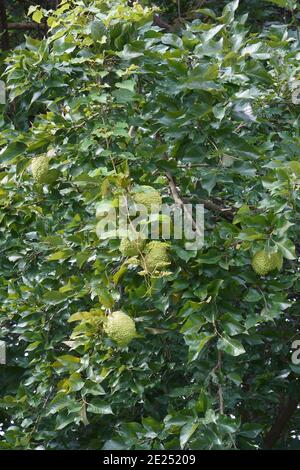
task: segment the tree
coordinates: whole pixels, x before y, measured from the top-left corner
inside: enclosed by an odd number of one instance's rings
[[[298,92],[300,43],[296,1],[280,2],[281,9],[270,7],[257,24],[247,23],[244,4],[223,1],[223,11],[201,8],[178,23],[178,7],[164,16],[149,1],[130,4],[124,0],[62,1],[56,11],[34,8],[29,11],[36,21],[46,21],[49,29],[45,39],[26,37],[25,42],[9,54],[4,78],[8,91],[8,103],[3,108],[0,163],[0,314],[1,338],[7,342],[7,365],[0,365],[0,421],[3,427],[0,449],[49,449],[214,449],[299,448],[299,365],[292,361],[293,341],[299,337],[299,115]],[[105,204],[115,204],[119,197],[130,194],[142,185],[152,186],[168,204],[203,203],[205,212],[205,242],[202,250],[188,250],[184,240],[168,239],[171,264],[156,272],[142,273],[142,256],[128,257],[121,254],[119,238],[98,239],[96,211]],[[110,339],[104,326],[110,313],[122,310],[134,320],[138,335],[124,348]],[[254,255],[261,251],[283,258],[283,267],[260,276],[252,268]],[[47,157],[56,176],[50,184],[38,184],[30,171],[33,157]],[[157,16],[171,27],[157,26]]]

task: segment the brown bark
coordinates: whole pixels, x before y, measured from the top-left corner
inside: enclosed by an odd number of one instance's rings
[[[42,30],[46,29],[46,25],[44,24],[42,24],[25,22],[23,23],[8,23],[7,25],[7,29],[10,30],[25,30],[23,31],[30,30]]]
[[[168,31],[172,31],[172,26],[166,22],[157,14],[154,15],[153,23],[161,28],[166,30]]]

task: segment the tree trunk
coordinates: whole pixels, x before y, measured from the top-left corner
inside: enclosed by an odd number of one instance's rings
[[[283,399],[279,406],[278,413],[276,418],[272,426],[266,435],[264,439],[264,449],[272,449],[276,444],[282,435],[289,421],[296,410],[299,403],[300,397],[292,398],[294,397],[289,397],[286,401]]]

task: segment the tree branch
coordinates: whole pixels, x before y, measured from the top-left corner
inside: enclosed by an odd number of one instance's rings
[[[48,27],[44,24],[41,24],[29,22],[26,22],[22,23],[8,23],[6,29],[9,30],[46,30],[47,28]]]
[[[153,23],[161,28],[166,30],[168,31],[172,31],[172,26],[166,22],[157,14],[155,14],[153,19]]]
[[[179,192],[176,186],[175,180],[169,171],[166,171],[166,176],[169,182],[169,186],[175,203],[180,207],[185,207],[185,212],[191,223],[193,228],[201,238],[203,234],[200,229],[197,225],[193,218],[192,212],[186,207],[184,202],[181,197]]]
[[[273,424],[270,429],[265,436],[264,441],[264,445],[263,443],[265,449],[272,449],[280,438],[286,427],[289,421],[296,410],[298,405],[300,401],[300,396],[296,397],[288,397],[286,402],[283,397],[282,401],[279,404],[278,413],[276,418]]]
[[[219,382],[218,385],[218,394],[219,406],[220,414],[223,415],[224,413],[224,402],[222,385]],[[218,358],[216,366],[214,367],[212,372],[215,373],[217,370],[220,374],[222,371],[222,353],[219,349],[218,352]]]
[[[225,208],[209,200],[200,198],[198,201],[199,204],[203,204],[206,209],[218,213],[223,217],[232,222],[234,215],[234,208]],[[173,177],[170,172],[166,172],[166,176],[169,182],[169,186],[175,203],[182,207],[185,204],[181,197],[178,189],[177,189],[175,181]],[[195,229],[194,225],[194,221],[193,228]]]

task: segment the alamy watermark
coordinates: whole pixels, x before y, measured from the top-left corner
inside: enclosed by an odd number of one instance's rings
[[[299,365],[300,363],[300,341],[299,339],[294,341],[293,342],[291,346],[291,347],[293,351],[291,358],[292,363],[295,365]]]
[[[201,204],[183,204],[182,206],[163,204],[160,206],[151,205],[151,210],[143,204],[130,204],[126,197],[120,197],[117,202],[104,201],[97,206],[97,217],[99,221],[96,228],[97,235],[101,240],[106,239],[127,238],[131,240],[139,239],[149,239],[154,240],[161,239],[168,240],[172,239],[179,240],[184,240],[186,250],[198,250],[202,248],[204,243],[204,206]]]
[[[4,341],[0,341],[0,364],[6,364],[6,345]]]

